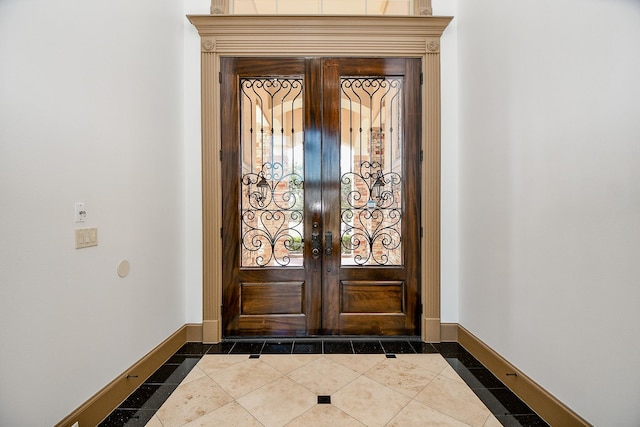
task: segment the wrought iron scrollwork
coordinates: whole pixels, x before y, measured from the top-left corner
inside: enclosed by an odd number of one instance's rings
[[[280,77],[250,77],[240,79],[241,97],[242,173],[241,180],[241,224],[242,266],[247,267],[272,267],[298,265],[293,259],[293,254],[302,253],[304,231],[303,224],[303,210],[304,200],[303,183],[304,167],[302,163],[303,127],[303,78],[294,76]]]
[[[247,173],[242,176],[242,183],[248,194],[248,205],[242,211],[242,247],[250,253],[260,253],[254,259],[256,266],[265,267],[275,262],[279,266],[288,266],[291,260],[290,253],[299,251],[302,247],[303,237],[299,228],[303,221],[303,215],[301,195],[303,190],[303,177],[296,173],[283,174],[282,164],[276,163],[264,163],[262,169],[259,173]]]
[[[342,78],[342,90],[353,90],[355,94],[359,90],[363,91],[366,96],[371,99],[377,96],[382,99],[393,90],[402,87],[402,80],[393,78],[369,77]],[[385,93],[377,94],[381,91]]]
[[[399,248],[402,240],[400,229],[402,214],[401,203],[398,199],[400,186],[402,180],[400,175],[395,172],[383,172],[379,162],[363,161],[358,172],[349,172],[342,175],[341,180],[343,187],[352,189],[343,192],[343,200],[345,204],[341,211],[342,231],[341,242],[343,249],[353,253],[353,258],[356,264],[361,265],[373,264],[386,265],[390,262],[389,252]]]
[[[402,93],[403,81],[401,77],[383,76],[341,78],[342,104],[350,109],[341,125],[341,130],[346,140],[343,144],[348,148],[349,162],[342,165],[341,180],[341,240],[344,264],[379,266],[402,264],[401,236],[403,207],[401,198],[402,176],[395,170],[402,170],[402,135],[403,111]]]

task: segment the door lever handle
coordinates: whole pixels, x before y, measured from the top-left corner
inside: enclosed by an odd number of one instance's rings
[[[319,233],[317,232],[313,232],[312,235],[312,257],[315,259],[319,258],[319,257],[321,253],[321,238]]]
[[[332,255],[332,231],[331,233],[330,231],[325,233],[325,253],[327,257],[331,257]]]

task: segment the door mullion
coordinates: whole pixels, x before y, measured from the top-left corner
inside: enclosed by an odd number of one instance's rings
[[[324,59],[322,70],[322,101],[323,109],[322,148],[322,209],[324,238],[329,231],[332,236],[332,256],[324,255],[324,262],[322,274],[323,300],[323,329],[325,334],[340,334],[339,308],[341,303],[339,290],[340,258],[340,132],[339,126],[341,110],[339,86],[339,69],[338,62],[333,59]]]
[[[322,279],[323,259],[321,255],[315,259],[312,255],[312,234],[317,232],[322,237],[322,187],[321,183],[322,145],[322,105],[318,102],[322,97],[320,58],[311,58],[306,60],[305,69],[305,135],[304,139],[305,197],[305,247],[304,251],[307,274],[306,300],[308,317],[308,334],[318,334],[322,332]]]

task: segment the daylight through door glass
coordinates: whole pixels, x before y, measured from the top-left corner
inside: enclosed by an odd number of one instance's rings
[[[402,265],[402,222],[403,212],[402,189],[403,153],[403,102],[402,97],[403,79],[392,77],[345,77],[340,80],[341,96],[341,199],[341,265],[384,266]]]
[[[287,77],[283,78],[240,78],[241,98],[240,110],[241,124],[241,148],[242,168],[241,191],[241,266],[246,267],[268,267],[301,266],[303,262],[303,218],[304,196],[303,186],[304,174],[303,129],[303,77]]]

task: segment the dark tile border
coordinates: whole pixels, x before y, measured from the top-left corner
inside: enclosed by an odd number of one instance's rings
[[[137,389],[115,410],[98,425],[102,427],[131,427],[144,426],[148,422],[177,386],[205,354],[245,354],[249,357],[259,358],[261,354],[383,354],[387,355],[406,354],[441,354],[450,365],[476,394],[503,425],[509,427],[548,427],[548,425],[464,348],[459,343],[440,343],[434,344],[424,343],[415,337],[388,338],[352,337],[346,338],[329,337],[309,339],[240,339],[226,340],[217,344],[187,343],[181,348]]]
[[[341,341],[327,340],[323,342],[323,354],[353,354],[353,346],[351,341]]]
[[[294,343],[293,341],[286,341],[284,342],[265,342],[261,352],[263,354],[292,354]]]
[[[323,354],[323,341],[313,341],[309,342],[305,341],[295,341],[293,347],[292,354]]]

